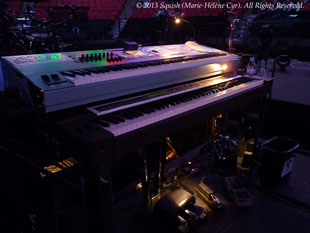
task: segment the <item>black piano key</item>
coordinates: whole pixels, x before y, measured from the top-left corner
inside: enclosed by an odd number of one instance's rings
[[[130,120],[135,118],[129,114],[122,113],[118,113],[116,114],[124,118]]]
[[[76,75],[74,73],[70,72],[61,72],[62,75],[70,77],[75,77]]]
[[[104,73],[109,72],[111,71],[107,68],[100,68],[97,70],[101,73]]]
[[[132,69],[136,68],[136,66],[132,64],[127,64],[126,67],[126,69]]]
[[[152,112],[146,108],[142,107],[140,108],[139,108],[136,110],[142,113],[149,114]]]
[[[122,68],[125,69],[130,69],[130,66],[126,65],[122,65]]]
[[[80,72],[84,73],[86,75],[90,75],[92,73],[90,71],[84,70],[80,70]]]
[[[71,71],[71,72],[76,75],[82,76],[86,75],[84,73],[77,70],[75,70]]]
[[[140,117],[140,115],[133,111],[129,110],[126,111],[122,113],[127,116],[128,116],[128,117],[133,119],[136,118]]]
[[[159,102],[155,104],[154,107],[156,110],[160,110],[165,109],[165,104],[163,102]]]
[[[103,120],[108,122],[111,123],[115,124],[119,124],[120,122],[116,119],[115,118],[106,116],[106,117],[103,118]]]
[[[138,111],[136,110],[138,109],[134,109],[128,112],[131,113],[129,114],[136,116],[134,117],[139,117],[144,115],[144,114]]]
[[[108,68],[113,71],[118,71],[118,69],[119,68],[115,67],[112,66]]]
[[[176,101],[177,100],[173,99],[168,103],[172,106],[173,106],[177,105]]]
[[[111,125],[105,121],[104,121],[100,119],[99,118],[96,122],[102,126],[104,127],[108,127]]]
[[[81,70],[77,70],[77,72],[78,72],[82,75],[84,76],[88,74],[90,72],[85,72]]]
[[[120,122],[124,122],[126,121],[122,118],[115,115],[112,115],[111,117],[116,120]]]
[[[94,69],[84,69],[87,71],[95,74],[99,74],[100,72],[96,69],[92,68]]]
[[[157,110],[161,110],[162,108],[159,102],[158,103],[154,103],[150,106],[154,109]]]
[[[168,108],[169,106],[169,102],[168,104],[165,100],[165,102],[162,102],[162,107],[164,108]]]
[[[156,110],[150,106],[147,106],[147,109],[151,112],[155,112]]]

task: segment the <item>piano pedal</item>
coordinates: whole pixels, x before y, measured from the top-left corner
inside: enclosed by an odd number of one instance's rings
[[[177,153],[172,144],[172,142],[170,138],[168,137],[166,137],[166,144],[168,148],[166,152],[166,160],[167,162],[173,160],[171,159],[177,158],[179,157]]]

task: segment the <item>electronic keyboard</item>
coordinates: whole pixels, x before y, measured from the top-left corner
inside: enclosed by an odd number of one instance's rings
[[[16,80],[25,100],[42,112],[47,113],[125,96],[193,81],[231,72],[236,70],[239,63],[238,56],[212,48],[198,45],[201,49],[194,49],[185,44],[141,47],[136,51],[125,51],[121,49],[115,49],[42,54],[2,57],[3,64],[6,68],[8,80]]]

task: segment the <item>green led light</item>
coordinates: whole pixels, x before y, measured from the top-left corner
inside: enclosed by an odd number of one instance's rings
[[[148,98],[150,98],[162,95],[167,94],[170,92],[168,91],[164,91],[156,93],[149,95],[148,94]]]
[[[54,53],[56,54],[51,54],[50,56],[50,60],[54,61],[61,60],[61,54],[59,53]]]
[[[45,59],[45,55],[38,55],[36,59],[38,61],[44,61]]]

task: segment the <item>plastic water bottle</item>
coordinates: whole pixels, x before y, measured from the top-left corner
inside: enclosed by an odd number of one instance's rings
[[[247,74],[249,74],[251,76],[255,74],[256,73],[255,64],[255,57],[251,57],[249,62],[247,66]]]

